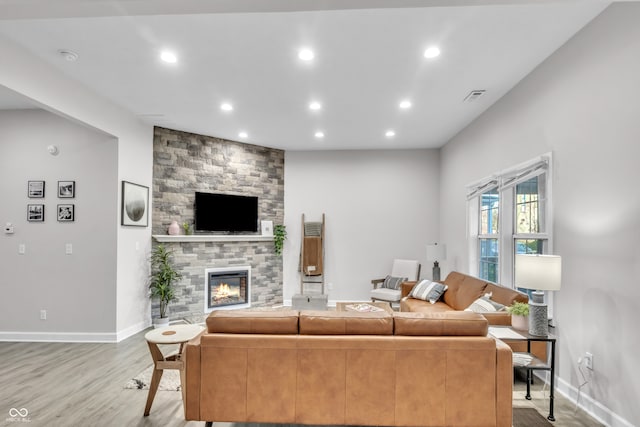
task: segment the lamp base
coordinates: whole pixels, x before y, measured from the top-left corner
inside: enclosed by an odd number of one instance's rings
[[[532,294],[532,299],[529,303],[529,334],[536,336],[548,336],[548,327],[547,306],[544,301],[544,293],[541,291],[534,291]]]
[[[434,264],[432,271],[432,281],[439,281],[440,279],[440,269],[438,261],[435,261]]]

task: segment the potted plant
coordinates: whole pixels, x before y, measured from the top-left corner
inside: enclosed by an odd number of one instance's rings
[[[515,302],[506,309],[511,315],[511,324],[514,329],[523,330],[528,330],[529,326],[528,318],[529,314],[529,307],[528,303]]]
[[[275,252],[277,255],[281,255],[283,247],[283,244],[287,234],[285,225],[276,225],[273,230],[274,236],[274,242]]]
[[[175,292],[174,283],[181,278],[181,274],[173,268],[170,258],[172,252],[167,250],[164,245],[160,244],[153,249],[151,256],[151,271],[149,287],[151,298],[158,298],[160,303],[160,319],[154,320],[154,326],[169,324],[169,319],[167,315],[167,308],[169,303],[176,299]]]

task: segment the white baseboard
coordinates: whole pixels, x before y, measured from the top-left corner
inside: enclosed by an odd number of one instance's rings
[[[79,343],[113,343],[117,342],[117,333],[111,333],[55,332],[0,332],[0,341],[5,342],[56,342]]]
[[[634,427],[634,425],[609,409],[605,406],[591,397],[582,392],[580,395],[580,401],[578,406],[587,413],[601,423],[610,427]],[[578,389],[571,385],[561,378],[557,378],[557,382],[556,391],[561,394],[575,405],[578,395]]]
[[[148,327],[152,326],[151,320],[150,320],[140,322],[121,331],[117,332],[117,342],[119,342],[134,335],[143,330],[148,328]]]

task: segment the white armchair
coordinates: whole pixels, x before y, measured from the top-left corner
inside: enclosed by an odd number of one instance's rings
[[[420,263],[415,260],[394,259],[391,273],[385,278],[372,280],[373,289],[370,296],[372,301],[380,300],[381,301],[386,301],[392,304],[400,301],[401,297],[401,283],[404,281],[418,281],[420,274]]]

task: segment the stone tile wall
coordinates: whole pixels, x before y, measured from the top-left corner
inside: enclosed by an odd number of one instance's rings
[[[152,234],[166,234],[170,221],[187,222],[193,225],[193,207],[195,191],[255,196],[259,198],[259,219],[270,220],[275,224],[283,224],[284,214],[284,151],[156,127],[154,131],[154,159]],[[282,257],[276,255],[272,241],[261,242],[187,242],[165,243],[173,252],[174,262],[184,276],[178,285],[177,299],[169,307],[171,319],[185,318],[200,321],[204,313],[204,302],[205,268],[238,265],[250,265],[252,269],[251,287],[252,305],[256,307],[282,304]],[[155,302],[152,306],[152,316],[157,316],[159,306]]]

